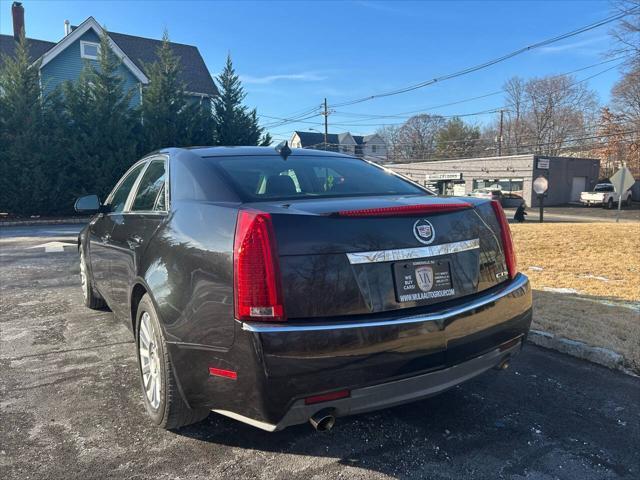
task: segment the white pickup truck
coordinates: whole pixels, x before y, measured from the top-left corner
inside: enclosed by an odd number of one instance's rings
[[[609,183],[602,183],[596,185],[593,191],[587,192],[582,192],[580,196],[580,202],[586,206],[599,205],[611,209],[616,206],[619,198],[619,193],[615,191],[614,186]],[[622,200],[623,205],[629,205],[631,202],[631,190],[628,190],[623,193]]]

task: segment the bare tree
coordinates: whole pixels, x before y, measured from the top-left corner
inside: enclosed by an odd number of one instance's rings
[[[521,138],[526,134],[527,125],[524,121],[525,104],[525,81],[519,77],[513,77],[504,84],[503,89],[506,93],[506,113],[507,121],[505,125],[506,129],[503,135],[507,141],[505,145],[511,153],[516,154],[520,153]]]
[[[516,77],[505,83],[507,114],[507,119],[503,129],[505,140],[505,151],[511,153],[541,153],[549,155],[556,155],[570,145],[580,147],[580,143],[574,140],[586,136],[589,124],[595,123],[598,102],[595,93],[584,84],[576,81],[573,77],[564,75],[535,78],[525,81]]]
[[[630,12],[619,21],[616,27],[609,32],[615,43],[614,47],[608,52],[610,56],[615,57],[622,55],[628,56],[625,62],[625,69],[631,69],[636,68],[640,58],[640,0],[612,0],[612,6],[614,11],[619,13],[626,12]]]
[[[398,137],[400,156],[401,161],[427,161],[431,160],[435,149],[437,135],[439,131],[445,123],[445,119],[441,116],[424,114],[420,114],[412,117],[401,126]]]
[[[614,86],[612,90],[611,97],[612,114],[616,116],[620,129],[626,131],[625,136],[625,144],[626,146],[624,160],[627,166],[631,169],[635,176],[640,176],[640,62],[636,67],[623,74],[623,76]]]
[[[386,145],[387,156],[386,160],[390,162],[396,162],[400,156],[399,144],[400,132],[401,127],[396,125],[387,125],[378,129],[376,132],[384,141]]]

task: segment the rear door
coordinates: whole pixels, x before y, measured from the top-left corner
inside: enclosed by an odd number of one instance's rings
[[[111,292],[113,299],[113,308],[120,317],[127,318],[129,314],[130,294],[133,282],[138,273],[139,268],[138,263],[142,253],[160,224],[166,217],[166,211],[167,201],[165,184],[166,176],[166,158],[163,156],[150,158],[145,169],[134,187],[124,211],[114,217],[114,224],[111,236],[111,240],[114,250],[110,265]]]

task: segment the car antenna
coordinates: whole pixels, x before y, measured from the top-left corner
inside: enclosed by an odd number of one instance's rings
[[[288,143],[285,139],[284,141],[278,144],[275,148],[276,152],[282,156],[285,161],[292,152],[293,151],[289,148]]]

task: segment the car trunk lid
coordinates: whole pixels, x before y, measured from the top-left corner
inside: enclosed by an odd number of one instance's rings
[[[246,206],[271,213],[278,252],[285,310],[289,320],[328,318],[336,320],[346,316],[375,314],[430,305],[474,294],[496,285],[508,276],[500,241],[500,227],[489,201],[478,199],[411,195],[407,196],[356,197],[250,204]]]

